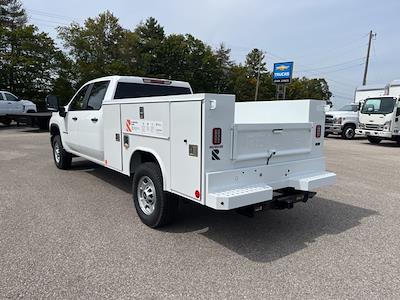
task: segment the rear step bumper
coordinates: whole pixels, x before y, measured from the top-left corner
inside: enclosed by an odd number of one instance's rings
[[[315,159],[292,163],[264,166],[253,168],[240,169],[211,173],[207,174],[207,192],[205,204],[212,208],[220,210],[227,210],[234,209],[268,201],[274,200],[274,192],[279,192],[281,190],[287,190],[299,192],[311,192],[313,189],[329,185],[334,184],[336,179],[336,174],[325,171],[317,171],[316,169],[324,169],[325,164],[323,159]],[[291,200],[285,202],[298,202],[292,200],[297,196],[287,195]],[[305,169],[310,172],[304,173]]]
[[[256,212],[261,211],[267,209],[289,209],[293,208],[294,204],[298,202],[306,202],[317,194],[315,192],[301,191],[296,190],[292,188],[287,188],[274,192],[274,196],[272,200],[239,208],[235,210],[240,214],[250,217],[254,216]]]

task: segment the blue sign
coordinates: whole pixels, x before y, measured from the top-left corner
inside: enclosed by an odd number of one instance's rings
[[[274,64],[273,75],[273,82],[276,83],[290,83],[292,78],[293,68],[293,62],[279,62],[281,63],[276,63]]]

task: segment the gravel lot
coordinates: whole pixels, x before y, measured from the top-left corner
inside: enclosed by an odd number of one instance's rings
[[[347,141],[336,138],[328,138],[325,145],[328,165],[328,169],[337,173],[338,180],[335,186],[319,190],[318,195],[307,204],[298,204],[291,210],[263,212],[250,219],[231,212],[217,212],[191,204],[183,204],[177,223],[160,231],[150,229],[141,223],[131,202],[130,179],[81,159],[68,171],[57,170],[53,163],[48,133],[30,129],[0,128],[0,298],[158,298],[324,298],[375,298],[399,299],[400,292],[400,147],[388,142],[375,146],[362,139]]]

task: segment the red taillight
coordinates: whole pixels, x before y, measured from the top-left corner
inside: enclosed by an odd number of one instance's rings
[[[317,125],[316,127],[316,131],[315,134],[316,138],[320,138],[321,136],[321,127],[322,129],[321,125]]]
[[[214,145],[219,145],[221,144],[222,136],[222,132],[221,128],[213,128],[213,132],[212,141]]]
[[[200,197],[200,192],[201,191],[197,190],[195,192],[195,196],[198,200]]]

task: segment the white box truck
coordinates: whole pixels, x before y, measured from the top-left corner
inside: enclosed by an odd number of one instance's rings
[[[241,209],[248,213],[267,207],[274,208],[291,208],[295,202],[301,201],[305,202],[314,195],[314,189],[334,183],[336,174],[326,171],[323,148],[324,140],[324,102],[315,100],[235,103],[235,95],[205,94],[193,94],[189,84],[184,82],[136,77],[111,76],[94,80],[84,85],[65,107],[59,106],[57,96],[47,96],[47,106],[54,111],[50,124],[51,141],[56,167],[63,169],[70,168],[72,156],[80,156],[115,171],[132,177],[133,199],[138,215],[144,223],[151,227],[158,227],[170,222],[176,210],[178,198],[182,197],[217,210]]]
[[[400,80],[394,80],[385,87],[385,92],[383,96],[374,97],[370,97],[365,100],[359,114],[359,128],[356,132],[366,136],[370,143],[377,144],[384,140],[392,140],[400,143],[400,103],[399,99],[400,97]]]

